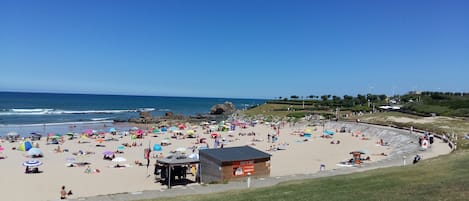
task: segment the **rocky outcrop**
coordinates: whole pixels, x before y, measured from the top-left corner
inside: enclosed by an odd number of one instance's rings
[[[223,104],[217,104],[211,107],[210,114],[215,115],[220,115],[225,114],[223,115],[230,114],[231,114],[235,112],[235,106],[230,102],[226,102]]]
[[[157,117],[153,117],[149,111],[143,111],[139,113],[139,117],[137,118],[133,118],[129,119],[129,122],[138,123],[148,124],[151,123],[159,123],[160,121],[161,120]]]

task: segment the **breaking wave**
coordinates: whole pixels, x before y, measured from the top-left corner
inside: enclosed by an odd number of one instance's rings
[[[109,114],[126,113],[133,112],[148,111],[152,111],[156,109],[154,108],[143,108],[131,110],[65,110],[53,109],[43,108],[40,108],[36,109],[6,109],[0,110],[0,115],[51,115],[72,114]]]

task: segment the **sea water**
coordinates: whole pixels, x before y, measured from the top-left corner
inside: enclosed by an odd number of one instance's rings
[[[245,109],[265,102],[265,100],[255,99],[211,98],[185,97],[143,96],[111,95],[71,94],[45,93],[0,92],[0,136],[12,131],[18,132],[23,135],[30,132],[42,132],[54,130],[57,132],[66,132],[65,127],[69,130],[91,127],[104,126],[111,124],[116,120],[127,120],[130,118],[138,117],[140,111],[150,111],[153,116],[161,116],[168,112],[172,112],[176,114],[190,115],[205,114],[209,113],[210,109],[213,105],[223,103],[226,101],[232,102],[237,109]]]

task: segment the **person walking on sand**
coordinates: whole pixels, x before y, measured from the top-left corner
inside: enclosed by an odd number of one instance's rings
[[[65,186],[62,186],[60,193],[60,198],[61,200],[66,199],[67,195],[67,193],[65,189]]]

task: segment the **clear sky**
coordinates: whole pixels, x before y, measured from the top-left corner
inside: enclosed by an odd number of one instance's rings
[[[449,0],[433,1],[425,0],[359,1],[344,1],[248,0],[159,0],[144,1],[92,0],[28,1],[12,0],[0,2],[0,91],[28,91],[150,95],[214,97],[266,98],[331,94],[337,95],[365,93],[400,94],[413,90],[452,91],[469,91],[469,0],[455,1]]]

